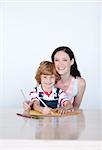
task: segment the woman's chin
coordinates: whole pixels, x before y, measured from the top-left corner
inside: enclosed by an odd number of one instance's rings
[[[63,75],[67,73],[67,71],[65,70],[58,70],[60,71],[56,71],[61,75]]]
[[[59,74],[62,75],[65,73],[62,71],[58,71]]]

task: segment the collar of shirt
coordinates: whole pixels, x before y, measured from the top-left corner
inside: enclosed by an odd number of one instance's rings
[[[54,87],[52,87],[52,91],[50,93],[46,92],[42,89],[41,84],[36,88],[38,88],[38,92],[42,92],[44,95],[44,93],[48,96],[49,96],[53,93],[56,93],[56,88]]]

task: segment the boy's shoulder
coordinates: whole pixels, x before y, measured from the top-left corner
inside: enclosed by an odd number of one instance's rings
[[[62,92],[62,90],[60,88],[56,87],[54,87],[54,91],[57,93]]]

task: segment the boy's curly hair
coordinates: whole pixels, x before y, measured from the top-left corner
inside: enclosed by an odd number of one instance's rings
[[[35,77],[35,78],[39,85],[40,83],[41,85],[41,75],[53,75],[54,73],[55,77],[55,81],[56,79],[55,83],[60,79],[60,75],[57,73],[53,62],[47,61],[42,61],[40,64],[40,65],[37,70]]]

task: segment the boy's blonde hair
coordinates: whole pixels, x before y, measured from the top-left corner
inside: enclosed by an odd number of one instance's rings
[[[40,64],[40,65],[37,70],[35,78],[38,83],[41,84],[41,75],[53,75],[54,73],[55,77],[55,82],[56,82],[60,79],[60,75],[57,73],[55,68],[54,63],[53,63],[49,61],[42,61]]]

